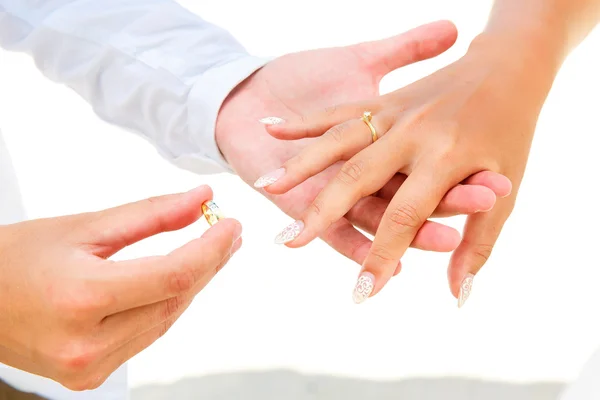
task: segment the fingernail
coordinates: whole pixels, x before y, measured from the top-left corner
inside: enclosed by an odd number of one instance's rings
[[[261,119],[260,118],[259,122],[266,125],[278,125],[284,123],[285,121],[284,119],[277,117],[266,117]]]
[[[471,294],[474,276],[474,275],[470,273],[466,275],[461,284],[460,289],[458,301],[458,307],[461,308],[465,303]]]
[[[286,174],[284,173],[286,172],[284,168],[280,168],[276,170],[262,176],[254,183],[254,187],[257,188],[263,188],[268,186],[274,183]]]
[[[234,243],[232,246],[230,254],[232,254],[231,255],[235,253],[240,249],[242,244],[242,240],[241,237],[238,237],[238,238]]]
[[[301,221],[295,221],[280,232],[275,238],[275,244],[285,244],[290,242],[297,238],[300,234],[304,228],[304,223]]]
[[[353,293],[353,301],[357,304],[361,303],[368,299],[372,292],[374,288],[375,279],[373,274],[367,272],[363,272],[359,277],[355,286]]]
[[[241,236],[242,232],[242,228],[241,224],[237,224],[235,229],[234,232],[234,242],[239,240]]]
[[[191,189],[186,193],[190,194],[189,193],[203,192],[208,189],[211,189],[206,185],[202,185],[195,188]]]
[[[220,209],[214,201],[210,200],[202,204],[202,211],[208,223],[212,226],[216,224],[220,220],[225,218],[223,214]]]

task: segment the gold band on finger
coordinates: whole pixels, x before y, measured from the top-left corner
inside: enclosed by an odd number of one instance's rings
[[[367,125],[371,132],[372,140],[374,142],[378,140],[378,136],[377,132],[375,128],[372,124],[371,122],[372,118],[372,113],[369,111],[365,111],[362,116],[361,118],[363,122]]]
[[[210,200],[202,204],[202,211],[208,223],[212,226],[216,224],[220,220],[225,218],[224,215],[214,201]]]

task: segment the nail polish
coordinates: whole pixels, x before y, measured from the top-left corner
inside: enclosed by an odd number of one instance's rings
[[[295,221],[280,232],[275,238],[275,244],[285,244],[290,242],[297,238],[300,234],[304,228],[304,223],[301,221]]]
[[[259,122],[265,125],[278,125],[284,123],[285,121],[284,119],[277,117],[266,117],[261,119],[260,118]]]
[[[356,283],[353,293],[353,300],[357,305],[367,300],[373,291],[375,282],[374,274],[367,272],[363,272],[359,277]]]
[[[260,177],[254,184],[254,188],[263,188],[268,186],[274,183],[278,180],[285,175],[285,168],[280,168],[270,172]]]
[[[458,301],[458,307],[461,308],[465,303],[471,294],[474,276],[474,275],[470,273],[466,275],[461,284],[460,289]]]

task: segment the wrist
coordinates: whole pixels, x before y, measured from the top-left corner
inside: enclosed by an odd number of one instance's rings
[[[487,31],[477,36],[472,42],[465,57],[476,62],[483,62],[490,67],[492,78],[498,85],[498,91],[515,89],[519,91],[519,96],[529,100],[541,108],[549,92],[564,59],[563,49],[553,43],[553,39],[541,38],[539,32],[513,32],[505,34],[495,31],[491,32]]]

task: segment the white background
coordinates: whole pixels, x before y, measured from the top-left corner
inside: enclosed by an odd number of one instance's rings
[[[404,270],[382,293],[359,307],[351,303],[351,290],[359,268],[319,242],[297,251],[274,246],[271,239],[290,220],[234,176],[197,176],[177,169],[161,159],[150,145],[135,136],[101,122],[81,99],[66,88],[47,81],[38,73],[29,57],[0,51],[0,122],[19,175],[29,216],[35,218],[101,209],[154,195],[187,190],[203,182],[213,186],[217,201],[229,216],[238,218],[245,226],[245,246],[195,302],[165,338],[133,360],[129,366],[132,386],[153,382],[170,382],[184,377],[210,373],[277,368],[379,379],[419,376],[457,375],[523,382],[537,380],[572,380],[600,343],[598,233],[600,123],[598,93],[600,86],[599,31],[571,55],[559,76],[541,116],[528,169],[515,211],[505,229],[491,260],[476,279],[472,297],[460,312],[446,285],[447,256],[410,251],[404,259]],[[433,19],[453,19],[461,33],[457,47],[438,59],[394,73],[383,82],[383,92],[398,88],[462,55],[471,38],[484,26],[490,2],[479,0],[364,1],[313,0],[286,2],[272,0],[186,1],[182,3],[207,19],[231,30],[255,55],[277,55],[302,49],[346,44],[389,36]],[[203,220],[189,229],[146,241],[118,255],[125,258],[168,252],[208,228]],[[463,219],[451,221],[457,228]]]

